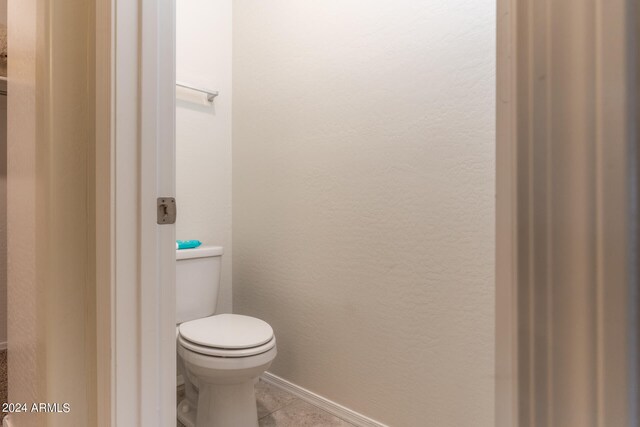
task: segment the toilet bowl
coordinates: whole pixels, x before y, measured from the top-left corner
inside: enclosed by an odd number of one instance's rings
[[[177,408],[178,420],[187,427],[258,427],[258,421],[254,385],[261,374],[269,368],[277,353],[275,336],[272,327],[262,320],[248,316],[232,314],[204,315],[208,307],[215,307],[215,301],[206,304],[197,295],[217,298],[217,289],[213,294],[209,287],[219,279],[219,259],[222,253],[221,248],[204,248],[187,252],[179,250],[178,261],[189,260],[189,262],[177,262],[177,284],[178,317],[177,340],[178,372],[183,375],[185,387],[185,398],[180,401]],[[207,280],[209,285],[200,282]]]
[[[255,381],[271,364],[277,353],[275,340],[272,329],[267,323],[253,317],[229,314],[223,314],[180,324],[177,347],[178,353],[185,374],[185,389],[189,389],[189,393],[178,406],[178,419],[187,427],[200,427],[235,426],[258,427],[258,422],[254,386]]]

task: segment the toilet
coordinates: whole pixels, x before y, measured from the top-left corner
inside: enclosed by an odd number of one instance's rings
[[[177,411],[178,419],[185,427],[258,427],[258,422],[254,386],[261,374],[269,368],[277,353],[275,336],[269,324],[257,318],[233,314],[214,314],[218,295],[223,247],[201,247],[201,248],[176,251],[176,302],[178,374],[183,376],[185,387],[185,398],[178,403]]]

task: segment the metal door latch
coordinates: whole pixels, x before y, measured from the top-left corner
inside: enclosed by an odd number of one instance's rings
[[[177,208],[175,198],[171,197],[161,197],[157,199],[157,224],[163,225],[174,224],[176,220],[177,212]]]

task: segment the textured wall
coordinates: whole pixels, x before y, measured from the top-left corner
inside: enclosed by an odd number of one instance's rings
[[[234,3],[234,102],[233,133],[234,311],[266,319],[277,332],[279,354],[271,369],[278,375],[366,415],[395,426],[433,425],[441,427],[494,426],[494,273],[495,1],[385,1],[239,0]]]
[[[178,90],[176,117],[176,176],[178,211],[176,234],[178,239],[198,239],[209,245],[225,246],[218,312],[230,312],[232,298],[231,289],[232,261],[231,232],[231,20],[231,0],[182,0],[177,3],[177,80],[221,91],[213,107],[192,101],[193,94],[183,90]]]

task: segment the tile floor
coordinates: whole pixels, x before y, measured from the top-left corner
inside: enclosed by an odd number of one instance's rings
[[[256,395],[258,411],[259,425],[261,427],[355,427],[353,425],[338,418],[288,393],[261,380],[256,386]],[[178,421],[178,427],[182,427]]]

